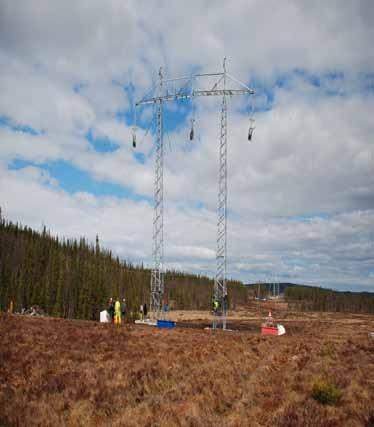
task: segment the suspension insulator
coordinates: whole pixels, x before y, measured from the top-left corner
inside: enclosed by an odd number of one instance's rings
[[[250,118],[250,123],[248,133],[248,141],[251,141],[252,140],[253,132],[255,128],[254,124],[255,122],[256,121],[252,118]]]
[[[136,148],[136,136],[135,131],[132,136],[132,142],[133,148]]]

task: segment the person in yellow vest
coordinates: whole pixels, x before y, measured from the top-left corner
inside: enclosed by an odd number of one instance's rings
[[[212,310],[214,314],[217,314],[219,309],[220,303],[219,305],[219,301],[217,299],[213,298],[212,301]]]
[[[121,324],[121,305],[119,299],[117,299],[115,303],[115,308],[114,323],[117,324]]]

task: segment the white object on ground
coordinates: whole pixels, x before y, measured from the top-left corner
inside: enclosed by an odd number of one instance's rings
[[[100,312],[100,322],[103,323],[108,323],[110,322],[109,315],[107,311],[108,310],[105,310]]]
[[[279,324],[277,325],[278,331],[278,336],[283,335],[286,333],[285,327],[283,325]]]
[[[140,324],[152,326],[156,326],[157,325],[157,321],[155,320],[149,319],[146,319],[142,320],[135,320],[135,324]]]

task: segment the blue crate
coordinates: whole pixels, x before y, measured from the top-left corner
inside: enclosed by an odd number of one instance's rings
[[[175,323],[174,321],[162,320],[157,320],[157,327],[162,328],[173,328],[175,327]]]

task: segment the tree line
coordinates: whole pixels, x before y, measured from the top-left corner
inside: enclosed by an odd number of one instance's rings
[[[315,287],[301,286],[296,286],[294,287],[287,287],[285,290],[285,299],[289,304],[289,308],[302,311],[321,311],[340,312],[363,313],[374,313],[374,294],[366,292],[340,292],[329,289]]]
[[[40,231],[3,219],[0,212],[0,310],[6,310],[12,300],[16,311],[36,305],[42,309],[49,315],[60,317],[95,320],[99,319],[99,312],[107,307],[109,297],[126,298],[129,317],[136,318],[140,304],[149,302],[150,282],[150,270],[141,265],[136,265],[120,259],[109,250],[101,249],[98,236],[95,244],[91,244],[83,237],[79,239],[60,238],[52,235],[45,227]],[[213,289],[213,279],[203,276],[168,270],[165,275],[165,297],[172,309],[210,309]],[[247,302],[247,289],[240,281],[229,281],[228,286],[230,309]]]

